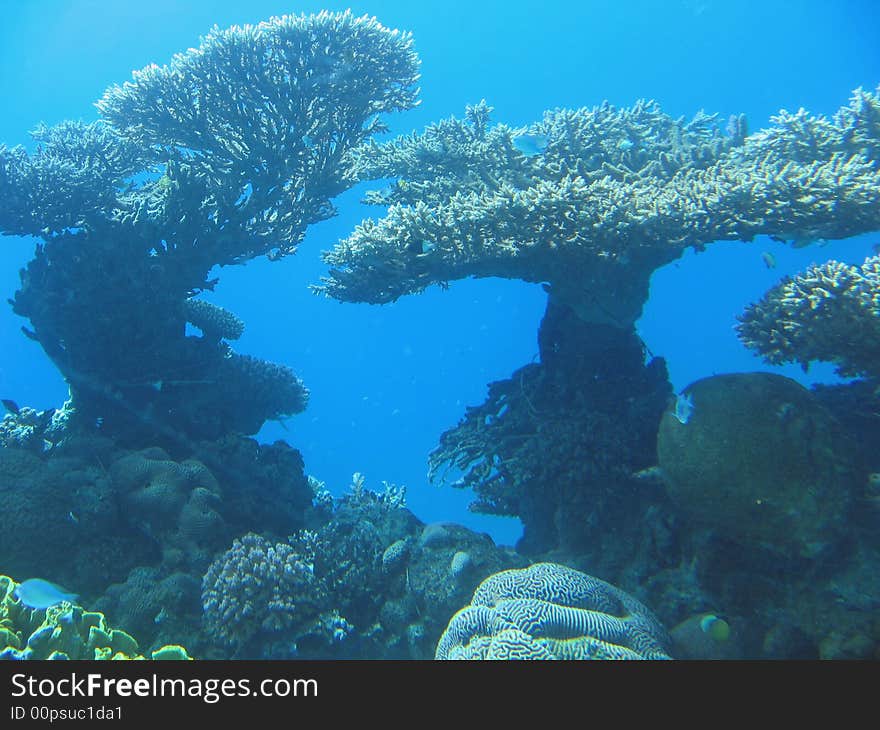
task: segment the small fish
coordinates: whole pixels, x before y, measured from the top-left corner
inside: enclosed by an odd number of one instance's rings
[[[426,240],[415,241],[407,245],[407,250],[413,253],[417,256],[423,256],[435,250],[437,244]]]
[[[716,641],[721,642],[727,641],[730,636],[730,627],[728,623],[724,618],[711,614],[706,614],[700,620],[699,624],[702,631]]]
[[[814,237],[808,234],[795,236],[790,243],[793,248],[798,249],[806,247],[815,244],[820,247],[824,247],[828,243],[826,239]]]
[[[618,143],[617,148],[621,151],[628,151],[634,147],[634,142],[628,139],[624,139]]]
[[[880,255],[880,243],[876,243],[872,245],[871,249],[874,255]]]
[[[691,395],[679,394],[676,398],[673,413],[674,417],[682,424],[687,424],[693,412],[694,408],[693,400]]]
[[[515,149],[525,156],[529,157],[541,155],[547,148],[549,141],[548,136],[541,134],[533,134],[523,133],[513,138],[512,142]]]
[[[631,477],[636,480],[647,483],[663,483],[664,481],[662,470],[658,465],[654,465],[633,473]]]
[[[19,415],[20,411],[19,407],[15,401],[8,399],[0,399],[0,403],[11,413],[15,415]]]
[[[777,263],[775,258],[772,253],[765,251],[761,253],[761,257],[765,265],[768,269],[772,269],[776,268]]]
[[[43,579],[33,578],[20,583],[14,590],[14,596],[24,605],[32,609],[44,609],[66,601],[71,603],[76,601],[78,594],[69,593],[59,586]]]

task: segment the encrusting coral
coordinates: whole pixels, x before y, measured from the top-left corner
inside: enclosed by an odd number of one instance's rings
[[[859,376],[880,377],[880,255],[867,258],[861,265],[849,265],[833,260],[820,265],[813,265],[804,272],[784,280],[768,291],[760,301],[749,306],[739,317],[737,331],[744,344],[760,353],[770,363],[798,362],[806,369],[812,361],[833,362],[842,376]]]
[[[370,17],[324,12],[316,15],[284,16],[254,25],[211,30],[198,47],[176,55],[167,66],[149,65],[124,84],[109,88],[97,105],[103,119],[91,124],[68,122],[35,131],[36,150],[0,147],[0,232],[40,237],[35,258],[25,269],[12,307],[31,323],[25,334],[38,341],[69,382],[79,417],[87,421],[101,417],[108,430],[161,432],[168,423],[191,439],[214,438],[229,432],[255,433],[264,421],[304,409],[308,392],[290,369],[237,355],[222,340],[240,335],[241,327],[230,315],[209,314],[190,298],[217,283],[208,277],[213,266],[240,263],[262,254],[277,258],[293,252],[309,225],[334,215],[331,199],[354,184],[348,153],[383,128],[380,115],[416,104],[418,63],[409,34],[388,30]],[[186,336],[185,322],[206,323],[203,337]]]
[[[701,113],[688,123],[665,116],[653,101],[620,110],[606,104],[593,109],[549,111],[526,131],[546,142],[538,154],[522,154],[515,143],[522,132],[503,125],[489,126],[490,108],[483,103],[467,109],[464,121],[453,119],[428,127],[422,134],[364,147],[352,155],[360,179],[397,178],[389,190],[368,196],[368,202],[390,204],[384,219],[365,221],[325,256],[331,273],[317,289],[339,300],[381,303],[459,278],[493,276],[548,283],[550,292],[574,308],[584,320],[628,327],[640,316],[652,271],[680,256],[686,247],[701,247],[715,240],[750,240],[757,234],[843,238],[880,227],[878,149],[880,142],[880,100],[876,94],[857,89],[850,102],[831,118],[781,111],[769,129],[747,136],[742,118],[735,118],[724,135],[713,117]]]
[[[102,613],[85,611],[81,606],[66,601],[44,609],[30,609],[15,598],[16,581],[0,574],[0,660],[101,660],[144,659],[138,652],[138,642],[124,631],[110,627]],[[165,660],[185,660],[190,659],[185,649],[178,645],[165,645],[152,652],[149,658]]]

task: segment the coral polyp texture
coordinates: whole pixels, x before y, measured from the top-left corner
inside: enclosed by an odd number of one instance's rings
[[[382,303],[466,276],[496,276],[548,283],[550,291],[575,309],[584,320],[630,326],[641,313],[652,271],[677,258],[688,247],[700,247],[717,240],[750,240],[757,234],[843,238],[880,227],[878,148],[880,144],[880,100],[876,94],[857,89],[850,102],[831,118],[781,111],[770,128],[747,137],[743,118],[733,118],[724,134],[715,118],[701,113],[689,122],[669,118],[652,102],[640,102],[628,110],[605,105],[592,109],[549,111],[526,131],[547,141],[538,155],[519,152],[515,138],[523,131],[489,123],[490,107],[483,103],[467,108],[464,120],[450,119],[427,128],[423,133],[361,148],[351,156],[361,179],[398,178],[388,190],[368,195],[368,202],[389,204],[385,218],[365,221],[324,256],[331,273],[317,289],[339,300]]]
[[[274,543],[251,532],[239,539],[210,566],[204,577],[202,598],[207,629],[216,638],[234,649],[242,649],[261,634],[281,632],[293,634],[306,624],[316,620],[326,597],[314,574],[314,554],[307,549],[298,550],[288,543]]]
[[[553,659],[668,659],[669,638],[664,628],[648,609],[633,597],[605,581],[556,563],[537,563],[527,568],[508,570],[491,575],[478,586],[469,605],[454,615],[437,646],[435,658],[441,660],[453,659],[524,660]]]
[[[762,547],[790,557],[815,558],[847,535],[856,472],[853,454],[842,426],[811,392],[793,380],[771,373],[739,373],[707,377],[692,384],[685,390],[693,402],[693,413],[685,424],[670,410],[665,413],[659,427],[657,446],[659,463],[670,497],[684,514],[744,547]]]
[[[239,339],[244,331],[244,322],[233,313],[224,308],[204,300],[191,298],[186,300],[184,304],[184,310],[186,321],[201,330],[206,338],[233,340]]]
[[[834,261],[812,266],[802,273],[786,279],[768,291],[760,301],[749,306],[739,317],[737,331],[744,344],[758,352],[770,363],[798,362],[806,369],[812,361],[824,361],[834,363],[840,375],[880,377],[880,255],[867,258],[861,265],[850,265]]]
[[[223,340],[236,339],[244,326],[235,316],[191,299],[219,281],[208,276],[213,267],[245,262],[259,254],[277,258],[293,252],[309,225],[333,216],[332,199],[356,181],[348,154],[382,128],[381,114],[414,106],[417,97],[418,63],[409,34],[385,28],[373,18],[325,12],[316,15],[282,16],[259,24],[212,30],[197,47],[177,55],[166,66],[152,65],[135,72],[131,81],[109,88],[97,104],[102,120],[89,124],[67,122],[35,130],[36,150],[0,147],[0,232],[41,238],[35,256],[24,271],[12,307],[31,322],[24,334],[38,341],[69,382],[79,418],[89,422],[100,417],[109,431],[167,433],[170,424],[188,439],[213,439],[230,432],[255,433],[265,420],[293,414],[305,407],[307,391],[288,369],[234,354]],[[203,331],[203,337],[186,335],[187,320]]]

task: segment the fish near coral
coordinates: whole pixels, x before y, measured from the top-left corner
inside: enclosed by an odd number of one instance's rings
[[[35,578],[21,582],[14,590],[14,596],[24,605],[32,609],[45,609],[63,602],[75,602],[79,595],[67,592],[62,587],[42,579]]]
[[[514,137],[512,141],[514,148],[526,157],[531,157],[543,154],[547,147],[549,142],[548,136],[541,134],[532,134],[524,133]]]
[[[693,412],[694,408],[692,397],[690,394],[679,394],[676,398],[674,405],[673,412],[674,417],[682,424],[687,424]]]

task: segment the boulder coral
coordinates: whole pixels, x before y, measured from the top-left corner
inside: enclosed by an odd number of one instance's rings
[[[697,381],[684,390],[693,402],[693,412],[684,424],[669,409],[661,420],[657,447],[660,468],[669,494],[682,513],[743,546],[761,546],[792,557],[815,557],[834,544],[844,533],[851,504],[854,479],[852,455],[838,421],[805,388],[790,379],[770,373],[744,373],[712,376]]]
[[[453,616],[438,643],[435,658],[439,660],[456,659],[668,659],[669,636],[649,609],[625,592],[597,578],[555,563],[537,563],[527,568],[502,571],[490,576],[478,586],[469,605]]]

